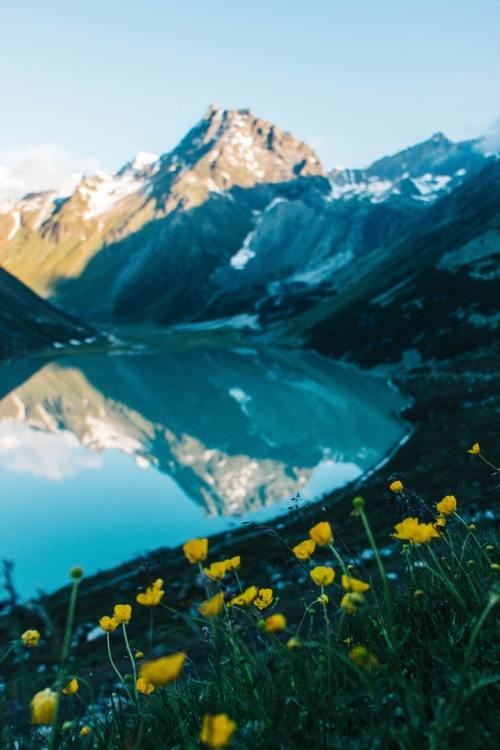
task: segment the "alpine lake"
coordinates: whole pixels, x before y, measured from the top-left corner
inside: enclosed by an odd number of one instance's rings
[[[55,357],[7,364],[0,368],[0,445],[1,558],[14,562],[13,581],[22,598],[54,590],[66,582],[68,568],[78,563],[91,575],[155,548],[182,544],[186,539],[235,528],[247,521],[263,522],[288,511],[290,500],[299,494],[303,502],[312,502],[381,465],[407,436],[409,428],[399,416],[406,400],[388,380],[361,372],[347,364],[334,362],[313,352],[284,349],[232,333],[181,331],[143,336],[116,333],[111,347],[82,352],[77,346],[57,351]]]

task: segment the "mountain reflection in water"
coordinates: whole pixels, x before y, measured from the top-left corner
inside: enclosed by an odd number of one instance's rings
[[[0,476],[9,496],[4,491],[3,556],[27,558],[41,553],[61,558],[61,547],[68,546],[68,565],[78,561],[90,571],[122,561],[145,548],[180,543],[188,536],[216,532],[231,525],[230,516],[240,517],[264,508],[270,509],[250,517],[267,517],[286,510],[288,499],[299,491],[308,500],[347,482],[375,465],[402,437],[406,429],[398,417],[404,399],[388,383],[311,353],[280,350],[178,346],[153,352],[126,351],[115,355],[72,355],[46,365],[0,401]],[[38,579],[30,584],[51,587],[64,581],[64,569],[45,575],[41,566]],[[30,521],[24,523],[23,544],[14,541],[29,508]]]

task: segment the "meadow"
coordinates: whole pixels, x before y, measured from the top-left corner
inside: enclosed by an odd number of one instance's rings
[[[191,539],[183,546],[185,589],[165,576],[152,579],[130,601],[108,600],[86,649],[92,652],[93,666],[81,659],[78,641],[78,595],[85,573],[77,565],[70,571],[71,585],[65,597],[66,621],[63,637],[53,646],[37,612],[32,626],[3,644],[0,660],[9,676],[2,690],[2,748],[215,748],[494,748],[498,734],[497,606],[500,593],[498,578],[500,568],[493,513],[484,513],[472,523],[462,516],[459,500],[452,494],[432,503],[396,476],[387,487],[396,521],[385,546],[376,541],[370,523],[370,503],[355,496],[350,513],[364,541],[357,550],[338,543],[335,528],[326,517],[303,529],[303,538],[291,543],[277,531],[264,534],[262,554],[271,544],[286,548],[288,585],[274,584],[264,558],[261,577],[247,580],[244,557],[228,547],[224,557],[214,559],[208,539]],[[487,476],[499,472],[475,443],[469,457],[484,462]],[[17,698],[24,720],[9,723],[8,701]],[[36,679],[30,674],[30,663],[36,654]]]

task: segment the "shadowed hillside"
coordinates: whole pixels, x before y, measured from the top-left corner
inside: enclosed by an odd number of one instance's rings
[[[18,280],[0,268],[0,359],[51,347],[56,343],[62,345],[80,343],[86,338],[91,338],[93,333],[90,328],[77,322],[41,299]]]

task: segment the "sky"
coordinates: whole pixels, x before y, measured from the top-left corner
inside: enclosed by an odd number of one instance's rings
[[[51,186],[66,190],[79,172],[114,171],[140,150],[162,153],[171,149],[213,101],[225,108],[246,108],[290,131],[316,149],[325,166],[361,166],[442,131],[455,140],[474,137],[498,126],[500,111],[500,0],[231,0],[89,0],[79,3],[57,0],[0,0],[0,199]]]

